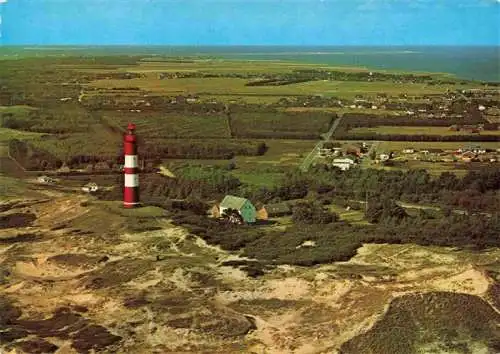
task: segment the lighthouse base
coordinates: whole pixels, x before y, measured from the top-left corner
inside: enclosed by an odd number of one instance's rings
[[[124,208],[131,208],[138,207],[140,203],[139,202],[139,188],[137,187],[125,187],[124,190],[124,198],[123,202]]]
[[[123,205],[124,208],[136,208],[140,206],[140,203],[139,202],[135,203],[130,203],[124,202]]]

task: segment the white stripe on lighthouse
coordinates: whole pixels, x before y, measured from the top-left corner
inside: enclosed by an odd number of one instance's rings
[[[125,177],[124,186],[127,187],[138,187],[139,185],[138,175],[136,174],[125,174],[124,177]]]
[[[124,167],[129,168],[134,168],[138,167],[138,159],[137,155],[125,155],[125,163]]]

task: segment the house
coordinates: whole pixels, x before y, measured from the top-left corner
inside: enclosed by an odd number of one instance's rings
[[[41,176],[37,178],[38,183],[47,184],[52,184],[56,182],[51,178],[47,176]]]
[[[231,209],[236,210],[243,220],[244,222],[249,223],[254,223],[256,219],[256,209],[252,203],[248,199],[230,195],[226,195],[220,204],[219,208],[220,216],[224,215],[225,211]]]
[[[324,148],[320,148],[319,151],[319,156],[322,157],[326,157],[331,155],[332,153],[332,149]]]
[[[463,153],[464,152],[471,152],[475,154],[484,154],[486,153],[486,149],[476,145],[470,145],[472,146],[468,146],[461,149]]]
[[[221,215],[220,210],[220,205],[219,203],[215,203],[211,209],[209,211],[210,216],[214,218],[220,218]]]
[[[105,171],[109,170],[109,166],[107,162],[101,161],[102,162],[97,162],[94,166],[94,170],[97,171]]]
[[[64,163],[63,164],[57,171],[61,173],[68,173],[70,172],[70,168]]]
[[[361,147],[359,146],[353,145],[349,145],[345,147],[345,153],[348,155],[353,155],[360,156],[361,154]]]
[[[292,210],[289,204],[285,203],[274,203],[276,204],[271,204],[265,205],[260,209],[257,212],[257,219],[266,220],[270,217],[278,217],[292,214]]]
[[[336,158],[335,160],[334,158],[332,165],[339,168],[343,171],[349,170],[349,169],[355,165],[355,163],[352,159],[348,158]]]
[[[337,158],[332,161],[335,163],[345,163],[350,165],[354,165],[355,163],[355,161],[353,159],[349,158],[345,157],[347,158]]]
[[[390,155],[385,153],[383,153],[379,155],[379,159],[382,161],[386,161],[390,159]]]
[[[334,163],[336,162],[332,163],[332,166],[340,168],[343,171],[345,171],[350,169],[352,165],[348,163]]]
[[[91,182],[82,187],[82,191],[89,193],[96,192],[98,189],[98,187],[96,183]]]

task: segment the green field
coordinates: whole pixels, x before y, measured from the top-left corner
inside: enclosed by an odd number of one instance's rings
[[[28,132],[19,130],[6,128],[1,128],[0,126],[0,142],[7,142],[13,139],[28,140],[37,140],[44,134],[32,132]]]
[[[418,127],[410,126],[377,126],[379,127],[367,128],[366,127],[360,128],[354,128],[348,131],[351,133],[358,134],[376,133],[374,134],[406,135],[439,135],[443,136],[456,135],[470,135],[471,133],[464,131],[453,131],[446,127],[438,127],[422,126]],[[494,130],[485,130],[476,135],[495,135],[500,136],[500,130],[492,131]]]

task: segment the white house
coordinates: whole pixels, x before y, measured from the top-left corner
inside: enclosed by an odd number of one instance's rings
[[[89,193],[96,192],[98,189],[98,187],[96,183],[91,182],[82,187],[82,191]]]
[[[352,165],[348,163],[335,163],[335,162],[331,165],[337,167],[341,169],[343,171],[349,170]]]
[[[379,159],[382,161],[386,161],[389,160],[390,157],[389,154],[387,154],[383,153],[379,155]]]
[[[352,159],[348,158],[336,158],[335,160],[334,158],[332,165],[339,168],[343,171],[349,170],[351,167],[355,165],[355,163]]]
[[[353,165],[355,164],[354,160],[353,160],[349,158],[337,158],[332,161],[335,163],[343,163]]]
[[[55,180],[47,176],[41,176],[37,178],[38,183],[46,184],[50,184],[55,183]]]

